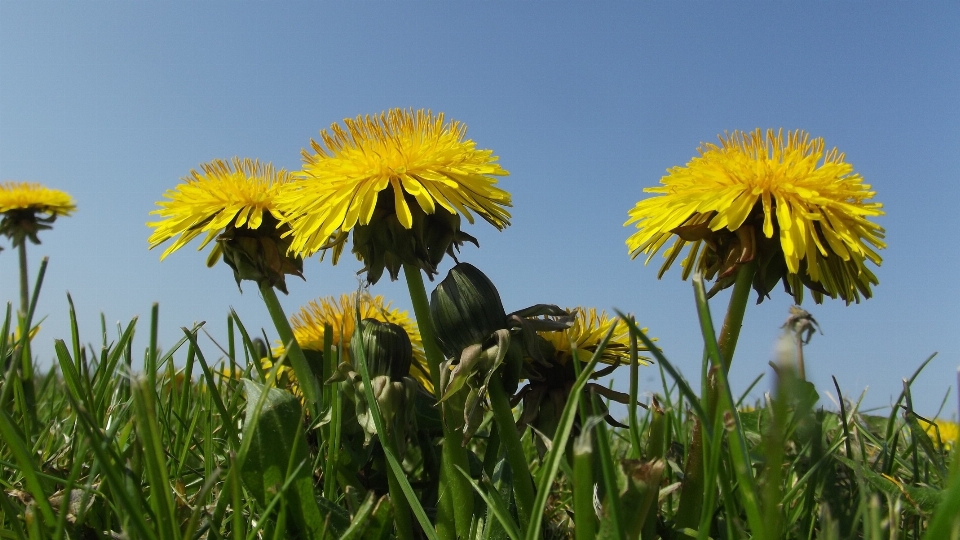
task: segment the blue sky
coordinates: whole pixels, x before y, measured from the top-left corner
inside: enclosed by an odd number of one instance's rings
[[[698,379],[701,351],[691,287],[675,269],[657,281],[658,264],[628,259],[626,213],[671,166],[687,163],[700,143],[726,131],[765,128],[803,129],[840,149],[878,194],[888,241],[874,298],[857,306],[804,304],[824,328],[807,349],[808,372],[829,407],[833,374],[849,397],[869,387],[864,404],[887,406],[907,376],[931,353],[939,353],[914,386],[919,412],[933,416],[950,386],[954,387],[944,416],[955,414],[960,286],[957,281],[960,184],[960,7],[957,3],[802,2],[565,3],[557,2],[28,2],[0,0],[0,180],[29,180],[67,191],[77,199],[78,211],[41,236],[43,245],[29,247],[33,271],[44,254],[52,257],[38,313],[46,317],[36,350],[42,363],[53,358],[53,339],[68,337],[66,291],[74,297],[84,341],[99,342],[99,313],[111,324],[141,315],[137,347],[145,348],[150,305],[160,302],[161,342],[169,347],[195,320],[205,320],[211,334],[222,341],[229,306],[235,307],[248,327],[272,329],[254,286],[239,293],[226,266],[206,269],[203,254],[185,248],[160,263],[160,250],[148,251],[146,221],[163,193],[199,164],[218,158],[254,157],[291,169],[300,168],[299,150],[333,122],[394,107],[431,109],[466,123],[479,148],[492,148],[510,174],[500,184],[514,196],[513,225],[501,233],[482,222],[466,230],[480,239],[481,249],[466,246],[460,258],[481,268],[497,283],[508,311],[541,302],[632,311],[689,379]],[[749,309],[730,380],[741,391],[766,367],[790,303],[785,293]],[[339,266],[307,260],[305,282],[293,282],[284,303],[289,314],[312,298],[355,290],[359,265],[346,256]],[[16,302],[17,271],[13,250],[0,252],[0,300]],[[408,308],[404,284],[381,281],[372,290]],[[643,374],[642,389],[658,389],[656,369]],[[711,306],[718,324],[726,307],[722,294]]]

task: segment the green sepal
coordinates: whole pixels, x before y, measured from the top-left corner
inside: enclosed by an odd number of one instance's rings
[[[353,230],[353,252],[365,265],[366,279],[371,284],[375,284],[386,270],[394,281],[398,279],[400,271],[404,264],[409,264],[421,269],[432,279],[445,255],[455,257],[455,253],[465,242],[478,243],[474,237],[460,230],[460,216],[437,206],[432,214],[425,213],[415,198],[406,193],[403,194],[412,217],[412,225],[408,230],[397,219],[394,203],[393,189],[379,193],[373,215],[368,224],[356,226]],[[331,242],[330,246],[335,248],[334,256],[336,261],[345,239],[341,236]]]
[[[56,219],[57,215],[53,214],[46,218],[37,216],[37,211],[28,208],[12,210],[3,213],[3,217],[0,221],[0,235],[7,236],[11,241],[11,247],[17,247],[28,239],[34,244],[38,245],[41,243],[37,235],[40,231],[52,229],[52,225]]]
[[[285,274],[295,275],[302,278],[303,262],[301,257],[287,255],[292,237],[282,238],[283,228],[278,229],[276,218],[269,214],[265,214],[261,226],[257,229],[229,226],[225,230],[217,239],[217,245],[212,251],[207,261],[208,266],[215,264],[221,253],[225,263],[233,270],[235,279],[239,288],[241,280],[250,280],[259,284],[266,283],[286,294]]]

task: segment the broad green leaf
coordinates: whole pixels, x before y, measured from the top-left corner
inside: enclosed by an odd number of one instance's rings
[[[287,510],[292,518],[291,525],[296,527],[302,538],[320,538],[323,533],[325,519],[315,498],[311,471],[309,467],[297,467],[303,462],[309,463],[309,456],[303,433],[302,412],[299,401],[291,394],[274,388],[267,388],[245,378],[243,382],[247,398],[246,418],[243,428],[243,439],[249,442],[249,449],[242,464],[241,479],[245,487],[264,506],[287,480],[288,471],[297,470],[297,478],[291,483],[284,495]]]

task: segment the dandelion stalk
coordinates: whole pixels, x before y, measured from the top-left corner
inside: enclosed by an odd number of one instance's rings
[[[490,379],[488,390],[494,415],[500,435],[501,443],[506,450],[507,458],[513,473],[514,491],[516,498],[521,530],[526,530],[530,520],[530,514],[534,504],[535,494],[532,478],[529,473],[529,466],[522,446],[508,398],[499,375],[495,374]]]
[[[26,242],[20,242],[18,247],[19,259],[20,283],[20,303],[22,316],[26,318],[29,308],[29,292],[28,269],[28,263],[26,249]]]
[[[397,537],[399,540],[414,540],[413,527],[410,505],[405,496],[395,473],[389,466],[384,458],[384,467],[387,473],[388,485],[391,500],[394,506],[394,515]]]
[[[756,262],[750,262],[740,266],[736,277],[718,342],[725,372],[729,372],[730,367],[741,330],[752,283],[756,274],[757,266]]]
[[[444,419],[444,441],[442,451],[442,464],[443,472],[441,476],[440,497],[451,497],[453,504],[457,536],[467,537],[473,516],[473,491],[468,481],[455,469],[470,470],[466,450],[461,443],[462,435],[447,426],[455,425],[457,419],[453,417],[455,413],[450,407],[444,406],[442,412]],[[417,322],[434,387],[435,395],[440,398],[440,373],[443,355],[438,346],[430,315],[429,303],[420,269],[410,264],[405,264],[403,269]],[[438,523],[438,532],[445,526]]]
[[[704,457],[703,430],[700,423],[696,422],[693,430],[684,473],[685,480],[681,489],[680,506],[678,513],[678,526],[695,527],[700,519],[705,487],[704,482]],[[725,374],[729,371],[742,325],[749,296],[757,265],[752,262],[739,267],[718,342]],[[711,372],[706,390],[706,410],[707,418],[715,418],[719,401],[716,376]],[[704,362],[708,362],[707,355],[704,355]]]
[[[287,356],[290,361],[307,402],[313,407],[318,404],[321,394],[320,385],[303,352],[294,336],[293,331],[283,310],[273,286],[266,283],[260,283],[259,286],[262,297],[286,351]]]

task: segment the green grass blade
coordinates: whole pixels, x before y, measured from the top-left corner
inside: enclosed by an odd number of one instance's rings
[[[397,481],[411,509],[428,539],[433,540],[439,540],[418,498],[413,490],[397,457],[395,446],[389,437],[382,436],[381,441],[386,460],[388,465],[396,476]],[[358,364],[364,385],[364,393],[378,434],[387,434],[378,403],[375,398],[363,347],[359,347],[351,351],[353,358]]]
[[[941,502],[937,506],[923,540],[960,540],[960,450],[954,450],[954,461],[950,476],[951,480],[943,495]]]
[[[628,324],[631,334],[636,336],[644,345],[663,369],[665,369],[675,381],[682,395],[686,398],[697,417],[700,418],[701,422],[706,422],[706,413],[702,406],[699,398],[679,371],[666,358],[641,329],[622,312],[615,310],[618,316]]]
[[[606,528],[613,535],[604,537],[618,540],[625,540],[626,528],[624,510],[621,506],[620,495],[615,466],[613,460],[608,434],[605,423],[597,422],[595,427],[596,437],[595,441],[599,458],[606,496],[605,507],[608,513],[608,521],[601,525],[601,535]],[[593,408],[594,416],[600,416],[602,410],[598,403],[598,397],[591,392],[591,404]],[[598,347],[599,352],[602,347]]]
[[[639,374],[639,360],[637,336],[631,332],[630,337],[630,369],[628,415],[629,430],[631,438],[632,447],[638,452],[642,446],[638,412]]]
[[[536,497],[531,515],[531,520],[525,536],[526,540],[535,540],[540,537],[540,531],[550,489],[556,475],[573,426],[581,397],[588,381],[612,336],[615,326],[611,327],[597,348],[590,360],[581,370],[580,374],[570,390],[569,396],[562,412],[554,435],[552,448],[543,459],[542,464],[543,471],[539,476],[539,480]]]
[[[4,410],[0,409],[0,433],[2,439],[13,455],[19,467],[19,471],[23,475],[27,489],[34,497],[41,515],[47,526],[53,527],[56,522],[56,518],[45,493],[32,457],[32,453],[16,424]]]
[[[519,527],[513,519],[508,508],[500,495],[492,484],[486,491],[471,477],[467,471],[457,467],[458,472],[464,476],[466,480],[487,505],[511,540],[520,540],[522,537]]]
[[[734,468],[743,500],[744,507],[751,530],[760,538],[766,538],[771,531],[765,531],[763,516],[760,506],[759,491],[752,471],[748,447],[738,413],[735,407],[725,372],[723,360],[717,342],[702,277],[698,273],[692,278],[698,313],[705,346],[714,366],[721,367],[715,370],[721,405],[718,410],[726,412],[733,421],[730,437],[730,449],[734,464]]]
[[[137,381],[133,386],[134,418],[138,436],[143,446],[143,458],[149,486],[149,499],[156,521],[157,530],[160,539],[179,540],[179,529],[176,525],[175,507],[172,495],[172,487],[168,473],[166,457],[161,436],[161,430],[157,423],[154,402],[155,390],[150,385],[150,379]]]
[[[579,437],[575,440],[573,450],[573,497],[575,530],[576,540],[592,540],[596,537],[597,523],[593,502],[593,454],[591,430],[585,428]]]
[[[233,418],[228,412],[223,402],[216,380],[199,347],[197,342],[196,333],[203,324],[201,321],[192,331],[184,327],[182,329],[191,345],[196,351],[197,359],[200,363],[205,378],[207,383],[207,388],[214,405],[221,415],[224,428],[227,433],[231,448],[239,448],[239,439],[235,428],[233,424]]]

